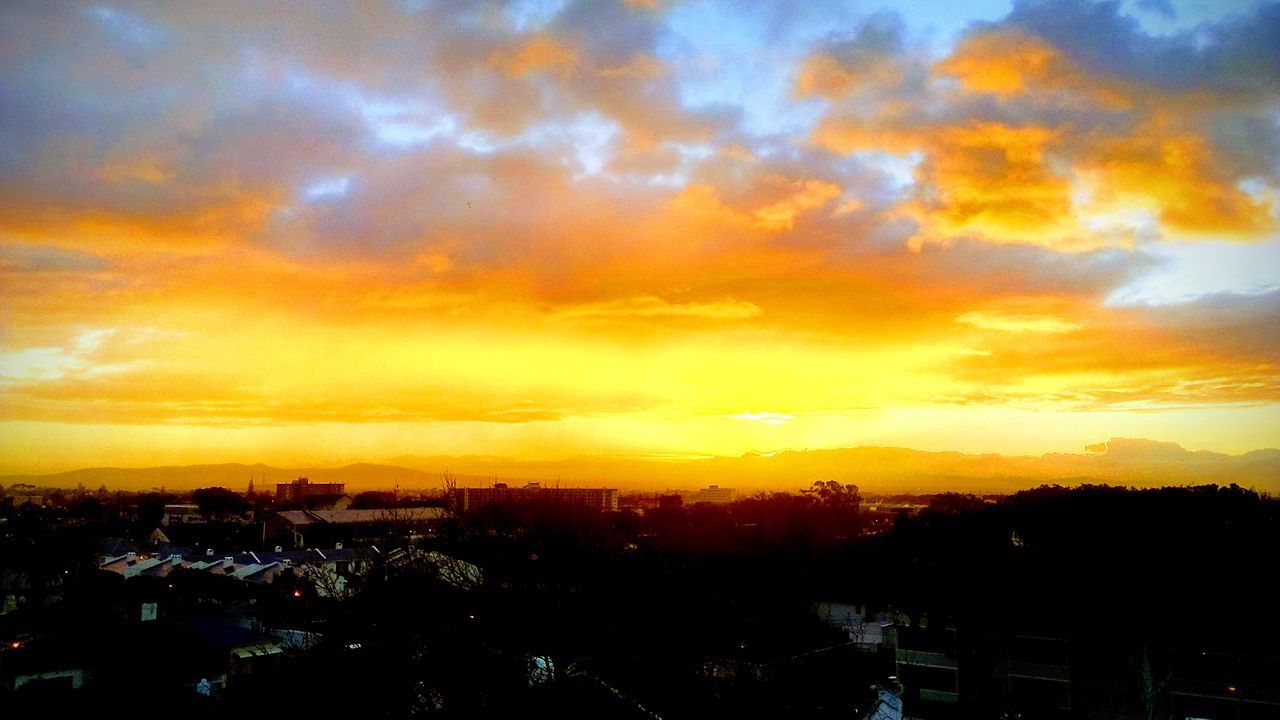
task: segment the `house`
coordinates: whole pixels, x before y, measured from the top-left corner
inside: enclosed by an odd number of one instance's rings
[[[193,665],[190,677],[194,678],[197,674],[214,689],[220,689],[240,679],[259,674],[276,666],[282,658],[283,650],[274,636],[228,621],[205,618],[191,618],[175,624],[176,635],[203,651],[197,656],[200,662]]]
[[[865,606],[840,602],[827,601],[815,603],[812,607],[812,611],[817,618],[846,633],[848,640],[864,651],[877,652],[889,642],[894,620],[893,614],[889,612],[870,613]]]
[[[412,547],[395,549],[387,554],[387,562],[391,567],[402,569],[410,567],[429,572],[448,585],[461,590],[473,590],[482,585],[484,577],[482,569],[476,565],[436,551],[423,551]]]
[[[130,551],[118,556],[106,558],[98,565],[101,570],[118,574],[126,578],[142,577],[165,578],[177,570],[197,571],[241,581],[256,583],[271,583],[284,572],[292,570],[298,575],[314,582],[320,594],[339,594],[344,591],[350,579],[364,574],[378,550],[370,548],[344,548],[340,545],[334,548],[264,552],[247,552],[219,555],[210,549],[202,554],[171,546],[162,552],[148,554]]]
[[[160,521],[163,526],[178,524],[206,523],[207,520],[197,504],[166,504],[163,509],[163,513]]]
[[[42,692],[72,691],[92,682],[106,686],[143,682],[153,691],[181,688],[193,693],[202,685],[212,694],[226,686],[274,668],[284,656],[277,638],[229,620],[213,618],[191,618],[179,621],[156,620],[109,626],[94,626],[84,630],[37,638],[0,651],[0,689],[13,692],[16,700]],[[0,708],[6,709],[8,698],[0,699]]]
[[[11,641],[0,649],[0,690],[15,692],[21,690],[25,692],[57,692],[79,689],[92,679],[93,653],[75,638],[55,637]]]
[[[0,567],[0,615],[5,615],[26,607],[51,605],[61,601],[63,596],[63,573],[54,568],[41,572],[34,572],[32,568],[12,567]]]

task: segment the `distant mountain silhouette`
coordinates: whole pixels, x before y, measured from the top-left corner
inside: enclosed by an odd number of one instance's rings
[[[187,490],[201,487],[220,486],[242,492],[246,490],[251,476],[257,492],[274,492],[276,483],[288,482],[302,476],[317,482],[343,482],[350,492],[399,486],[406,489],[440,488],[442,479],[440,473],[381,464],[357,463],[333,468],[283,468],[260,464],[229,464],[127,468],[88,468],[47,475],[16,475],[0,477],[0,485],[8,486],[19,483],[56,487],[74,487],[82,484],[91,490],[105,484],[109,489],[143,490],[156,489]],[[481,485],[489,482],[489,478],[457,476],[456,480],[461,484]]]
[[[532,462],[486,457],[395,458],[395,464],[418,468],[444,468],[475,475],[536,479],[559,478],[566,483],[611,481],[621,486],[655,488],[701,486],[714,483],[747,491],[806,487],[818,478],[857,483],[863,490],[873,492],[930,492],[953,490],[980,492],[1005,492],[1049,483],[1076,484],[1091,482],[1140,486],[1236,483],[1269,492],[1280,490],[1280,449],[1266,449],[1235,456],[1204,451],[1189,451],[1177,444],[1142,439],[1116,438],[1087,448],[1081,453],[1052,453],[1040,456],[932,452],[890,447],[863,447],[797,451],[676,461],[632,459],[585,458],[551,462]]]
[[[217,485],[243,491],[252,475],[258,491],[274,491],[274,484],[305,476],[317,482],[345,482],[350,491],[380,488],[439,489],[446,471],[462,486],[482,486],[497,480],[532,481],[569,486],[602,485],[641,490],[688,488],[717,484],[745,492],[800,489],[821,478],[856,483],[865,491],[879,493],[956,491],[1005,492],[1046,484],[1073,485],[1088,482],[1138,486],[1235,483],[1267,492],[1280,492],[1280,449],[1265,449],[1237,455],[1188,450],[1175,443],[1122,437],[1086,447],[1082,453],[1053,453],[1037,456],[932,452],[890,447],[861,447],[677,460],[645,458],[579,458],[556,461],[531,461],[489,456],[401,456],[383,464],[361,463],[332,468],[282,468],[265,465],[228,464],[141,468],[90,468],[48,475],[14,475],[0,478],[4,486],[22,483],[58,487],[100,487],[135,490],[163,487],[176,490]]]

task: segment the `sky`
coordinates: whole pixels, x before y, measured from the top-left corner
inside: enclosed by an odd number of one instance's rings
[[[1280,4],[1224,1],[734,2],[520,0],[516,2],[17,2],[0,6],[0,472],[51,472],[85,466],[244,462],[320,465],[412,455],[487,455],[539,460],[579,457],[685,458],[869,445],[1014,454],[1070,452],[1112,437],[1143,437],[1231,454],[1280,445]]]

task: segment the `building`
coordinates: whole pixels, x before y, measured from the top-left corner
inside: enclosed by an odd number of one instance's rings
[[[962,701],[961,654],[957,644],[957,627],[949,625],[929,629],[912,623],[904,617],[898,624],[883,629],[889,645],[893,650],[896,675],[907,689],[902,699],[911,709],[911,715],[930,718],[959,718],[965,716],[959,706]]]
[[[288,483],[276,483],[276,500],[289,502],[302,501],[319,496],[341,496],[345,494],[345,483],[311,483],[307,477],[301,477],[296,480]]]
[[[280,512],[268,521],[268,533],[279,542],[296,547],[314,546],[342,542],[381,542],[391,535],[428,535],[446,516],[446,510],[438,507],[410,508],[323,510],[293,510]]]
[[[82,688],[93,679],[94,674],[91,667],[98,658],[85,644],[82,638],[74,635],[65,635],[49,638],[34,638],[8,642],[0,650],[0,699],[0,707],[14,700],[16,691],[61,693]]]
[[[197,504],[168,504],[164,506],[161,524],[165,526],[180,524],[205,523],[207,521]]]
[[[951,622],[927,627],[904,616],[886,629],[886,646],[892,649],[896,672],[906,687],[903,700],[910,716],[929,719],[981,717],[993,708],[1009,717],[1056,719],[1083,718],[1134,720],[1145,717],[1216,720],[1280,717],[1280,655],[1265,646],[1246,649],[1199,644],[1184,647],[1187,638],[1175,636],[1159,639],[1120,635],[1115,629],[1086,625],[1058,629],[1029,627],[1016,622],[959,628]]]
[[[6,717],[60,716],[58,700],[75,691],[97,685],[93,698],[119,696],[125,686],[144,702],[161,702],[156,698],[174,698],[173,690],[183,691],[179,696],[196,693],[212,695],[277,669],[285,656],[278,637],[238,622],[204,617],[102,625],[62,631],[6,646],[0,653],[0,710]]]
[[[466,512],[488,505],[518,502],[539,502],[586,507],[602,511],[617,511],[619,507],[618,490],[605,488],[543,488],[540,483],[527,483],[519,488],[512,488],[502,482],[488,488],[458,488],[458,502],[460,510]]]
[[[722,488],[717,485],[710,485],[709,487],[698,490],[695,495],[691,498],[691,503],[701,503],[724,504],[733,503],[736,499],[736,491],[731,488]]]
[[[168,527],[180,525],[207,524],[212,520],[217,522],[247,524],[253,523],[255,518],[254,512],[248,509],[238,512],[218,512],[206,514],[198,504],[190,503],[165,504],[160,521],[161,525]]]
[[[1172,670],[1165,685],[1173,718],[1280,718],[1280,654],[1270,653],[1263,655],[1247,652],[1202,648],[1179,648],[1169,654]]]
[[[99,565],[100,570],[117,574],[125,578],[142,577],[165,578],[175,571],[197,571],[251,583],[271,583],[284,572],[290,570],[303,577],[318,580],[332,580],[335,585],[345,585],[345,578],[362,575],[379,551],[372,548],[344,548],[340,546],[320,549],[239,552],[223,555],[207,549],[202,553],[174,547],[155,553],[128,552],[118,556],[107,557]]]
[[[9,497],[10,504],[15,508],[19,508],[28,505],[38,507],[42,507],[45,503],[44,495],[27,493],[28,494],[14,494]]]

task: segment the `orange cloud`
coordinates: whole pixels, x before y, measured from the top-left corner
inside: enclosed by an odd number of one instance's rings
[[[500,50],[491,55],[489,61],[491,65],[511,77],[522,77],[535,72],[549,71],[561,74],[572,72],[578,64],[579,58],[577,51],[568,45],[552,37],[545,35],[538,35],[514,50]]]
[[[945,76],[955,77],[965,91],[976,93],[990,93],[1006,99],[1018,96],[1036,100],[1049,101],[1052,93],[1062,92],[1074,94],[1105,107],[1119,109],[1131,107],[1136,100],[1131,96],[1137,89],[1130,84],[1103,77],[1089,76],[1059,50],[1040,37],[1015,29],[1004,28],[970,34],[964,38],[951,55],[934,65],[933,72]]]
[[[953,127],[939,130],[919,174],[934,190],[908,204],[908,212],[920,222],[921,230],[912,240],[913,246],[958,237],[974,237],[993,242],[1031,243],[1061,248],[1086,247],[1095,244],[1081,234],[1072,211],[1070,180],[1052,171],[1047,156],[1062,136],[1062,131],[1041,127],[1015,127],[987,122],[970,127]]]
[[[791,230],[800,214],[821,207],[842,194],[841,188],[835,184],[811,179],[793,183],[790,194],[779,200],[748,210],[739,210],[731,207],[722,202],[715,188],[704,184],[693,185],[683,189],[673,201],[673,207],[696,216],[739,228],[776,232]]]
[[[852,72],[843,67],[837,59],[828,54],[822,53],[808,57],[801,68],[796,81],[796,92],[802,96],[815,95],[832,98],[845,96],[858,82],[858,77]]]
[[[904,75],[903,68],[891,57],[864,58],[860,64],[854,66],[844,63],[838,58],[828,52],[820,52],[809,56],[802,62],[795,80],[795,93],[801,97],[815,96],[835,100],[846,97],[860,88],[890,88],[902,83]]]
[[[1059,51],[1039,38],[1015,31],[1001,30],[968,35],[951,55],[935,66],[935,71],[956,77],[965,89],[974,92],[987,92],[1005,96],[1023,93],[1032,89],[1049,89],[1061,84],[1061,78],[1074,72]]]
[[[951,77],[958,81],[958,92],[935,88],[930,98],[944,109],[935,116],[912,114],[911,105],[884,101],[869,108],[862,99],[848,99],[819,123],[810,138],[814,144],[842,153],[869,151],[924,155],[915,173],[915,189],[897,211],[919,224],[911,247],[969,237],[996,243],[1031,243],[1069,251],[1135,243],[1142,213],[1147,213],[1171,239],[1230,237],[1245,240],[1263,239],[1276,227],[1270,195],[1252,195],[1241,188],[1239,170],[1225,163],[1203,115],[1212,111],[1211,93],[1178,93],[1085,72],[1046,40],[1020,30],[1000,29],[972,33],[932,69],[934,80]],[[800,74],[803,87],[834,98],[842,96],[855,79],[833,59],[815,55]],[[992,94],[1025,117],[1019,124],[967,116],[966,101],[974,94]]]
[[[194,207],[178,209],[166,208],[153,211],[91,207],[0,199],[0,228],[11,236],[31,243],[110,254],[160,249],[198,252],[207,248],[236,242],[258,232],[280,204],[279,198],[252,192],[230,191],[223,197],[200,198]]]
[[[1101,207],[1143,208],[1151,210],[1166,227],[1192,236],[1255,239],[1272,231],[1276,228],[1272,205],[1265,201],[1253,198],[1217,167],[1212,149],[1204,137],[1179,128],[1171,119],[1160,114],[1138,127],[1130,134],[1099,138],[1087,148],[1080,169],[1092,194],[1091,202]]]
[[[606,78],[633,78],[650,79],[664,77],[667,73],[666,67],[657,59],[647,54],[639,54],[634,56],[627,62],[619,66],[604,68],[598,71],[599,76]]]

